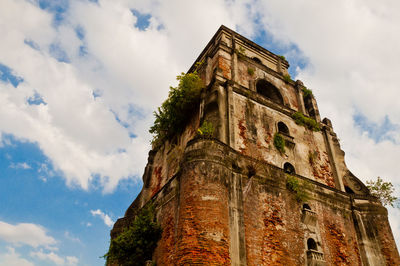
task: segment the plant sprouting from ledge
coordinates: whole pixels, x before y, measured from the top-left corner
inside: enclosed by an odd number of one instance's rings
[[[309,97],[313,96],[313,94],[312,90],[305,87],[302,88],[303,94],[303,98],[305,99]]]
[[[285,140],[281,134],[277,133],[275,133],[273,140],[274,145],[277,150],[281,153],[284,154],[285,152]]]
[[[244,47],[240,46],[239,47],[239,48],[235,50],[236,54],[237,54],[238,58],[242,59],[246,57],[246,55],[245,51],[246,51]]]
[[[154,114],[156,118],[154,124],[150,129],[149,132],[153,134],[153,141],[152,139],[153,146],[158,146],[176,134],[181,133],[192,113],[196,111],[200,98],[201,91],[204,86],[202,80],[196,71],[189,73],[182,73],[176,77],[179,82],[178,87],[170,87],[168,98],[162,104]]]
[[[307,117],[306,117],[300,112],[297,112],[293,113],[292,117],[296,123],[296,124],[301,125],[308,128],[309,129],[315,131],[319,131],[321,130],[319,124],[314,119]]]
[[[162,228],[155,222],[155,207],[151,202],[141,209],[130,227],[125,230],[117,237],[111,240],[109,251],[103,256],[109,263],[117,265],[123,265],[138,266],[145,265],[145,262],[152,259],[152,255],[159,239],[161,238]]]
[[[247,69],[247,73],[251,76],[253,76],[255,72],[254,68],[248,67]]]
[[[384,206],[389,205],[393,207],[395,202],[398,198],[394,196],[393,197],[394,192],[394,188],[392,183],[390,182],[385,182],[378,176],[376,181],[370,180],[366,182],[366,185],[370,191],[372,195],[378,197],[381,202]]]
[[[283,78],[286,83],[289,83],[291,80],[291,76],[289,74],[285,74],[284,76],[283,74]]]
[[[214,127],[212,123],[207,121],[204,121],[200,127],[199,127],[197,131],[198,135],[199,135],[206,138],[212,138],[214,131]]]
[[[310,185],[305,181],[304,180],[300,180],[296,177],[292,175],[288,174],[286,174],[286,187],[291,191],[295,193],[295,197],[298,202],[304,202],[308,200],[310,196],[309,195],[307,191],[308,190]]]

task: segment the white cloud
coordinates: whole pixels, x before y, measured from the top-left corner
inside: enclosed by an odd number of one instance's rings
[[[0,131],[11,134],[21,140],[35,142],[54,165],[54,169],[63,173],[69,185],[77,185],[87,190],[94,176],[99,176],[105,192],[111,192],[122,178],[140,177],[145,165],[150,137],[148,130],[153,118],[152,113],[167,95],[169,85],[175,83],[175,76],[189,67],[222,22],[232,27],[240,23],[242,31],[250,34],[254,33],[253,25],[246,16],[250,9],[246,4],[252,2],[218,1],[187,2],[177,1],[150,1],[146,2],[130,1],[101,1],[97,4],[81,1],[71,1],[65,22],[56,29],[52,26],[52,15],[29,2],[5,0],[0,5],[0,15],[4,23],[0,25],[0,33],[7,37],[0,44],[0,49],[9,52],[0,54],[0,61],[25,80],[15,89],[9,84],[0,83]],[[151,15],[150,24],[146,31],[141,31],[133,26],[137,19],[130,10],[134,8]],[[56,61],[48,52],[51,44],[57,44],[67,55],[71,64]],[[29,105],[25,101],[36,93],[40,95],[47,104]],[[73,31],[79,26],[85,34],[84,39],[80,40]],[[36,50],[25,44],[25,39],[35,42],[40,50]],[[79,56],[80,46],[85,47],[88,53],[85,57]],[[101,97],[93,98],[93,91],[101,92]],[[116,121],[114,114],[123,122],[124,127]],[[10,11],[20,12],[17,19]],[[139,137],[133,139],[128,136],[132,133]],[[38,69],[46,75],[37,75]],[[197,12],[185,12],[193,9]]]
[[[41,260],[46,260],[50,261],[56,265],[68,266],[72,266],[77,265],[78,261],[78,258],[73,256],[68,256],[64,258],[60,256],[53,252],[47,252],[47,253],[42,250],[38,251],[34,251],[30,252],[30,256],[33,257],[37,258]]]
[[[13,244],[18,245],[22,244],[31,246],[35,248],[40,247],[45,247],[49,249],[54,248],[56,241],[52,236],[47,235],[46,231],[42,226],[30,223],[21,223],[14,225],[10,224],[0,221],[0,239]]]
[[[7,251],[6,253],[0,253],[0,265],[15,266],[33,266],[35,265],[31,262],[21,257],[19,253],[16,252],[14,248],[10,247],[6,247]]]
[[[31,169],[31,166],[25,162],[21,163],[11,163],[9,167],[11,168],[20,169]]]
[[[112,226],[114,223],[110,217],[110,216],[106,214],[99,209],[95,210],[92,210],[90,211],[93,216],[99,216],[108,227],[112,227]]]
[[[58,249],[56,240],[47,234],[46,229],[39,225],[28,223],[21,223],[14,225],[3,222],[0,221],[0,240],[10,243],[17,247],[25,245],[30,246],[30,256],[43,260],[48,260],[58,265],[63,265],[68,266],[77,265],[79,259],[74,256],[69,256],[63,257],[55,253]],[[9,247],[7,253],[1,254],[0,252],[0,265],[32,265],[34,264],[20,257],[13,247]],[[79,238],[73,237],[67,230],[64,235],[69,240],[80,243]],[[33,250],[39,248],[39,250]]]
[[[70,240],[74,242],[81,243],[81,240],[77,237],[73,236],[69,231],[65,231],[64,234],[64,236],[65,238]]]
[[[79,260],[77,257],[73,256],[66,256],[66,265],[77,265]]]

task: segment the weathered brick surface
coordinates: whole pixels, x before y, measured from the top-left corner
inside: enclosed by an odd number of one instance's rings
[[[317,204],[318,221],[320,225],[322,243],[325,259],[328,265],[361,265],[360,251],[358,246],[356,233],[351,215],[345,214],[342,210],[331,208],[322,204]]]
[[[247,261],[248,265],[304,265],[305,259],[305,252],[303,232],[300,223],[300,210],[301,206],[295,201],[293,197],[286,192],[280,193],[276,193],[273,191],[265,191],[265,185],[256,184],[251,192],[245,200],[244,207],[244,216],[246,243]]]
[[[184,173],[181,177],[181,184],[180,199],[178,237],[176,259],[176,265],[230,265],[229,244],[229,230],[228,195],[227,188],[221,181],[226,175],[220,166],[209,163],[203,163],[195,165],[187,166]]]
[[[175,197],[170,201],[166,204],[162,206],[158,220],[160,224],[163,229],[162,236],[154,255],[156,259],[157,265],[174,265],[175,259],[176,240],[175,231],[176,224],[175,221],[175,214],[177,210],[176,208],[177,204],[177,198]]]

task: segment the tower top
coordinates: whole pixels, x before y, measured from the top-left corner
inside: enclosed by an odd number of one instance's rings
[[[189,70],[191,73],[195,68],[196,62],[203,62],[207,57],[212,56],[218,46],[223,49],[224,49],[238,53],[238,54],[243,53],[243,48],[245,51],[247,56],[257,61],[258,59],[264,65],[277,72],[284,74],[288,74],[289,63],[283,56],[275,54],[266,49],[250,40],[238,33],[223,25],[221,25],[217,31],[200,54]]]

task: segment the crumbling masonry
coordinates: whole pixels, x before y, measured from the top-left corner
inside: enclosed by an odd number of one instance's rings
[[[131,223],[140,208],[153,199],[157,209],[157,220],[163,228],[162,237],[153,255],[153,261],[161,265],[400,265],[400,257],[388,222],[387,211],[376,198],[371,196],[365,185],[347,169],[342,151],[330,120],[326,118],[321,121],[316,101],[312,94],[305,95],[305,88],[302,82],[291,80],[288,71],[289,64],[285,59],[270,52],[222,25],[195,62],[203,62],[198,72],[206,86],[201,98],[201,103],[182,133],[158,148],[150,151],[148,161],[143,177],[143,189],[122,218],[117,221],[111,233],[112,239]],[[314,131],[306,126],[297,124],[293,117],[294,112],[301,112],[305,117],[315,119],[321,130]],[[196,133],[203,120],[210,122],[216,127],[212,138],[203,138]],[[277,132],[284,138],[286,144],[283,153],[274,146],[274,137]],[[296,180],[304,197],[298,198],[296,192],[288,188],[288,179]],[[189,72],[195,69],[194,64]]]

